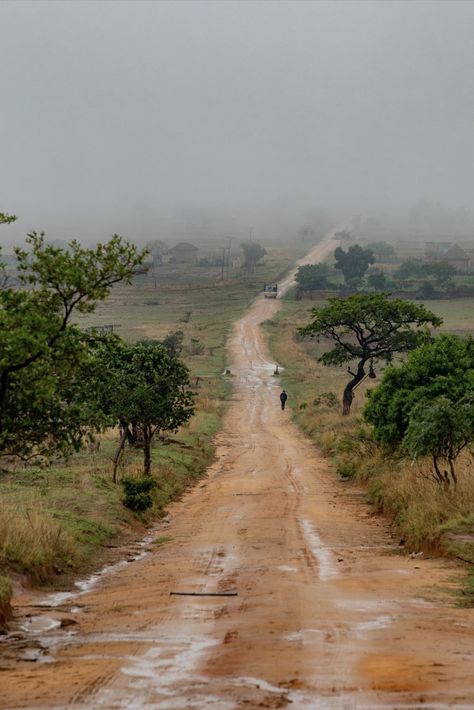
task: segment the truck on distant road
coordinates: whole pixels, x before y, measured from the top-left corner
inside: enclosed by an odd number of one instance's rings
[[[267,298],[275,298],[277,297],[278,289],[278,285],[275,283],[271,283],[269,284],[264,284],[264,290],[263,288],[264,297]]]

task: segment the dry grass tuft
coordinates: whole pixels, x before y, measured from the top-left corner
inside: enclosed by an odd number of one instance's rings
[[[76,547],[72,536],[44,509],[40,503],[32,498],[25,497],[21,503],[10,501],[4,495],[0,502],[0,568],[12,568],[22,572],[26,572],[34,581],[41,582],[49,578],[58,567],[64,564],[71,564],[75,557]]]

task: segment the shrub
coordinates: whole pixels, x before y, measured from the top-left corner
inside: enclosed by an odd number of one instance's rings
[[[325,406],[329,408],[338,408],[338,400],[336,396],[333,391],[327,391],[329,392],[324,392],[313,400],[313,406]]]
[[[357,472],[356,466],[353,461],[346,461],[338,464],[337,469],[337,474],[342,478],[354,478]]]
[[[124,506],[135,512],[143,512],[152,507],[153,503],[151,492],[157,485],[155,479],[148,477],[136,478],[127,476],[122,478],[121,483],[124,493],[122,500]]]

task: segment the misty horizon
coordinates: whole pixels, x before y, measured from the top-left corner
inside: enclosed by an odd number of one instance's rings
[[[472,73],[474,54],[471,38],[474,4],[470,2],[178,2],[14,2],[0,1],[0,21],[4,29],[0,51],[2,101],[0,141],[2,159],[0,210],[18,214],[18,222],[2,230],[2,243],[15,242],[31,230],[45,230],[51,239],[103,239],[115,231],[136,240],[231,236],[244,241],[252,229],[256,237],[294,235],[302,225],[356,214],[409,217],[414,205],[424,201],[454,211],[467,210],[466,230],[472,221],[471,167],[474,157]]]

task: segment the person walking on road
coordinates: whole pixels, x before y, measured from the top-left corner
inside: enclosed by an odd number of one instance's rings
[[[284,410],[285,408],[286,402],[288,398],[288,396],[285,390],[283,390],[280,395],[280,397],[281,409]]]

